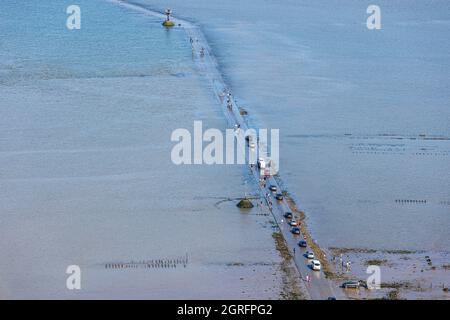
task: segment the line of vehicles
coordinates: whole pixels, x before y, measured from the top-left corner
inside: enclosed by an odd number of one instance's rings
[[[283,216],[288,224],[291,228],[291,233],[296,236],[301,235],[301,231],[300,227],[301,223],[300,221],[295,219],[292,212],[285,212]],[[320,272],[322,268],[320,260],[315,258],[314,252],[308,250],[304,252],[303,256],[307,259],[309,263],[309,267],[314,271]],[[282,193],[277,193],[279,191],[276,185],[270,185],[268,189],[273,193],[276,193],[275,199],[282,202],[284,198]],[[260,170],[263,170],[267,168],[267,164],[264,158],[259,158],[257,163]],[[307,249],[308,247],[306,240],[300,240],[297,244],[301,249]],[[335,300],[335,297],[329,297],[328,300]]]
[[[291,212],[285,212],[284,217],[291,228],[291,232],[295,235],[300,235],[301,233],[300,226],[301,222],[295,219]],[[321,264],[319,260],[315,259],[314,253],[311,251],[306,251],[304,255],[310,262],[310,268],[315,271],[321,271]],[[301,248],[307,248],[307,242],[304,240],[300,240],[297,245]],[[278,192],[276,185],[269,186],[269,190],[273,192]],[[282,201],[283,199],[283,195],[279,193],[275,196],[277,200]]]
[[[321,271],[322,267],[320,260],[316,259],[313,251],[307,250],[308,246],[307,241],[303,239],[298,241],[297,245],[303,250],[306,250],[303,255],[308,261],[308,266],[312,271],[319,272]],[[301,231],[300,227],[301,223],[298,219],[297,221],[291,212],[285,212],[283,216],[284,216],[286,223],[291,227],[290,232],[296,236],[301,235]],[[345,289],[364,287],[364,284],[360,281],[347,281],[340,286]],[[270,185],[268,188],[271,192],[275,194],[275,199],[282,202],[284,198],[282,192],[281,194],[276,185]],[[265,169],[267,164],[263,158],[258,158],[258,166],[261,170]],[[327,300],[336,300],[336,297],[330,296]]]
[[[300,227],[299,229],[300,222],[295,220],[291,212],[287,212],[283,215],[287,223],[292,227],[291,232],[295,235],[300,235]],[[321,262],[315,258],[314,252],[307,250],[303,255],[306,259],[310,260],[310,268],[314,271],[321,271]],[[366,282],[361,280],[353,280],[347,281],[340,286],[345,289],[357,289],[361,287],[367,288]],[[306,240],[301,240],[298,242],[298,246],[303,249],[306,249],[308,246]]]
[[[314,271],[321,271],[322,266],[320,260],[316,259],[313,251],[307,250],[308,246],[306,240],[299,240],[297,244],[300,248],[306,250],[303,255],[309,262],[309,267]],[[285,212],[283,216],[286,220],[287,223],[291,228],[290,232],[296,236],[301,235],[301,231],[300,227],[301,223],[300,221],[296,220],[291,212]],[[359,280],[354,280],[345,282],[341,286],[341,288],[346,289],[357,289],[361,287],[367,288],[367,284],[363,281]],[[277,193],[278,189],[276,185],[270,185],[268,189],[273,193],[276,193],[275,199],[282,202],[284,198],[282,193]],[[268,167],[264,159],[265,158],[258,158],[258,167],[262,170]],[[335,300],[335,297],[329,297],[328,300]]]
[[[271,175],[270,167],[273,165],[272,160],[259,157],[257,161],[257,166],[259,170],[261,176],[267,177]],[[300,224],[302,222],[295,220],[291,212],[287,212],[283,215],[291,228],[291,232],[295,235],[301,235]],[[303,255],[310,263],[309,267],[314,271],[321,271],[321,263],[317,258],[316,260],[313,252],[308,250]],[[245,137],[249,149],[254,152],[256,147],[259,143],[259,139],[257,137],[255,138],[249,135]],[[277,193],[278,189],[276,185],[272,185],[268,187],[272,193],[276,193],[275,199],[280,202],[284,200],[284,197],[282,193]],[[308,247],[306,240],[301,240],[297,243],[300,248],[305,249]],[[355,283],[349,282],[348,284],[344,283],[343,286],[345,289],[347,284],[349,288]],[[335,296],[330,296],[327,300],[336,300]],[[238,124],[234,126],[236,126],[236,130],[240,130],[240,125]],[[358,282],[358,288],[361,284]],[[228,103],[230,110],[230,103]],[[295,255],[295,248],[294,253]],[[264,186],[265,189],[265,183]]]
[[[300,235],[300,227],[299,229],[300,222],[295,220],[291,212],[287,212],[283,215],[287,223],[292,227],[291,232],[295,235]],[[321,262],[315,258],[314,252],[308,250],[302,255],[311,262],[309,266],[313,271],[321,271]],[[352,281],[347,281],[342,284],[340,288],[349,289],[357,289],[361,287],[367,288],[366,282],[361,280],[350,280]],[[308,247],[306,240],[301,240],[297,243],[300,248],[305,249]]]
[[[291,228],[291,232],[295,235],[300,235],[301,233],[300,227],[301,222],[296,220],[293,216],[291,212],[285,212],[284,217]],[[311,251],[307,251],[304,253],[304,257],[309,260],[310,260],[310,268],[315,271],[320,271],[321,269],[321,264],[319,260],[315,259],[314,253]],[[301,240],[298,242],[298,246],[303,249],[307,249],[307,243],[305,240]]]

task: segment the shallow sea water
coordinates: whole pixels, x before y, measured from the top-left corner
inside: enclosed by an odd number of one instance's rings
[[[172,130],[183,127],[192,130],[193,120],[204,120],[204,127],[225,128],[226,124],[210,89],[198,74],[192,61],[189,42],[182,30],[164,30],[158,21],[103,1],[78,1],[82,11],[82,29],[69,32],[65,27],[67,1],[27,2],[23,3],[1,2],[0,10],[0,298],[278,298],[281,290],[280,258],[274,244],[269,217],[255,208],[249,213],[242,213],[232,201],[219,202],[227,198],[237,198],[250,190],[244,168],[237,166],[175,166],[170,159]],[[82,272],[80,292],[66,290],[66,267],[79,264]],[[188,264],[178,263],[176,267],[143,268],[141,261],[186,259]],[[111,264],[133,263],[138,268],[106,268]]]
[[[448,40],[450,29],[450,5],[448,1],[433,1],[433,5],[420,1],[378,1],[382,17],[382,30],[370,31],[366,27],[368,1],[244,1],[164,1],[132,0],[137,3],[160,10],[170,6],[176,15],[196,22],[201,25],[218,59],[219,64],[239,103],[250,112],[252,123],[259,127],[280,128],[281,158],[280,169],[286,188],[306,212],[314,236],[322,246],[363,247],[382,249],[399,249],[448,251],[450,244],[448,229],[450,225],[450,121],[450,86],[450,46]]]

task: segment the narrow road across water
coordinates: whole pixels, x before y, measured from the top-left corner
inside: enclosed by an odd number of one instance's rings
[[[257,167],[248,165],[256,181],[261,196],[269,207],[274,219],[278,226],[294,259],[295,264],[303,281],[311,299],[319,300],[334,297],[338,299],[345,299],[346,297],[342,290],[331,281],[327,279],[322,271],[313,271],[310,267],[310,261],[303,256],[307,250],[298,246],[298,241],[304,238],[302,235],[295,235],[291,233],[291,228],[284,217],[284,213],[290,211],[288,204],[285,198],[281,201],[275,200],[275,194],[269,190],[269,186],[276,186],[278,191],[281,192],[280,186],[273,177],[268,177],[265,185],[258,183],[262,177],[260,171]],[[249,127],[247,123],[242,116],[234,98],[230,93],[230,90],[225,83],[219,70],[217,62],[200,28],[189,21],[173,18],[175,25],[184,29],[192,46],[193,58],[201,74],[212,84],[214,92],[227,119],[229,126],[233,128],[238,126],[241,133],[245,132]],[[118,0],[109,0],[109,1],[148,15],[159,18],[163,21],[165,17],[164,13],[157,12],[138,5]],[[306,276],[310,277],[311,281],[306,282]],[[247,148],[247,145],[239,147]],[[230,100],[229,104],[227,101],[228,97]],[[227,106],[231,103],[231,107]]]

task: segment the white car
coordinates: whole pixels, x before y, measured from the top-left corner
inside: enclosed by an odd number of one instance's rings
[[[294,227],[298,225],[297,221],[295,220],[291,220],[289,224],[291,224],[289,225]]]
[[[266,167],[266,163],[264,159],[265,158],[259,158],[258,161],[258,165],[260,169],[265,169]]]
[[[321,264],[319,260],[312,260],[311,262],[311,266],[312,270],[316,271],[320,271],[321,269]]]
[[[305,254],[306,258],[309,259],[314,259],[315,257],[314,258],[314,253],[309,251],[308,250]]]

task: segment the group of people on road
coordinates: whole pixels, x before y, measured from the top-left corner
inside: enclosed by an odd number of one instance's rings
[[[345,262],[343,258],[343,254],[341,253],[339,256],[339,261],[341,268],[342,272],[343,271],[345,267],[345,271],[347,272],[350,272],[351,268],[351,261],[349,260]],[[333,261],[337,260],[336,259],[336,257],[333,257]]]
[[[203,46],[200,51],[200,55],[202,58],[205,54],[205,50]],[[192,37],[190,37],[190,42],[194,50],[193,42],[194,44],[194,39],[193,41]],[[196,39],[195,42],[198,42],[198,39]]]

